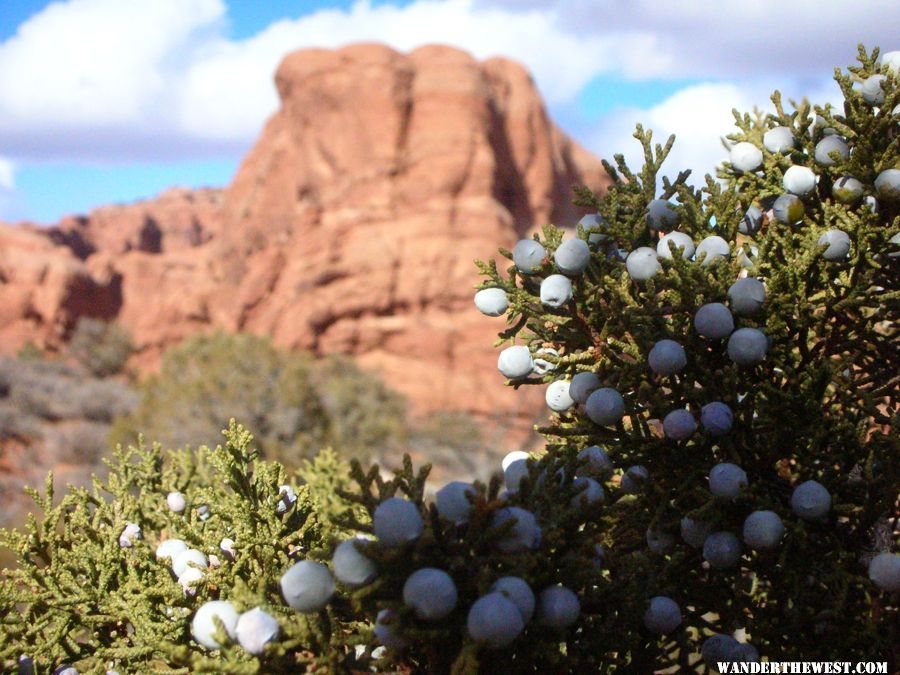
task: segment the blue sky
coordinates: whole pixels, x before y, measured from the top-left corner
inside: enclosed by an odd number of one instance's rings
[[[894,0],[843,3],[806,0],[765,0],[733,7],[706,0],[666,4],[651,0],[310,0],[304,1],[202,0],[2,0],[0,14],[0,220],[50,223],[69,213],[85,213],[96,206],[152,196],[171,186],[225,186],[269,115],[278,107],[271,76],[284,53],[304,47],[336,47],[360,40],[384,42],[404,51],[429,42],[453,43],[480,58],[503,54],[524,63],[532,72],[554,119],[587,148],[606,158],[620,151],[634,161],[637,148],[630,135],[639,120],[663,137],[674,132],[679,139],[670,161],[671,174],[690,166],[700,174],[712,170],[723,154],[718,138],[730,131],[732,108],[764,107],[773,88],[820,103],[837,98],[831,79],[833,66],[852,63],[858,42],[891,50],[899,49],[900,19]]]

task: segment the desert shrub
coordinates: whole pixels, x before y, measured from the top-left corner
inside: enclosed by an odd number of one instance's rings
[[[55,420],[79,417],[80,412],[80,392],[81,384],[79,374],[76,368],[54,361],[22,361],[15,359],[3,359],[0,365],[9,383],[9,400],[25,414],[39,417],[48,420]]]
[[[232,415],[241,420],[254,432],[263,455],[295,467],[328,444],[344,453],[366,456],[374,449],[390,446],[402,435],[404,424],[402,400],[371,375],[362,372],[345,359],[331,358],[319,364],[306,355],[283,352],[274,348],[268,340],[255,336],[218,333],[191,338],[165,354],[160,373],[143,384],[141,403],[132,414],[119,419],[114,425],[113,442],[133,443],[139,432],[170,447],[212,442]]]
[[[33,341],[28,341],[20,348],[16,355],[16,358],[23,361],[36,360],[44,359],[45,355],[44,353]]]
[[[6,396],[10,404],[15,406],[21,414],[50,421],[82,418],[109,423],[115,416],[129,413],[137,405],[137,398],[133,389],[124,383],[113,380],[103,380],[87,377],[78,368],[59,361],[45,360],[36,361],[4,358],[0,360],[0,381],[5,382]]]
[[[382,380],[362,370],[347,357],[339,355],[331,355],[315,365],[313,377],[321,403],[327,414],[329,422],[328,443],[349,457],[366,458],[376,451],[382,453],[398,450],[405,439],[407,431],[404,398],[386,386]]]
[[[109,426],[105,424],[89,421],[78,420],[48,427],[43,434],[43,440],[49,457],[53,457],[56,461],[80,465],[98,470],[102,467],[102,459],[108,451],[107,439],[109,432]]]
[[[454,475],[469,476],[489,475],[493,468],[495,452],[488,444],[482,425],[475,417],[464,411],[437,411],[427,415],[412,426],[409,433],[407,446],[412,456],[424,458],[434,465],[450,469]]]
[[[88,379],[81,381],[77,395],[79,417],[109,425],[115,418],[129,414],[137,407],[140,401],[140,395],[135,389],[126,383],[110,379]]]
[[[69,341],[68,350],[89,372],[98,377],[107,377],[121,372],[134,350],[130,337],[125,329],[115,323],[83,316],[78,322]]]

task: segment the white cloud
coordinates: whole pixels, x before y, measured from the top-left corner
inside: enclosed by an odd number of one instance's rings
[[[760,0],[726,3],[715,0],[683,0],[679,2],[661,2],[654,0],[562,0],[539,3],[514,0],[476,0],[474,8],[494,8],[512,13],[541,11],[554,19],[556,30],[565,31],[587,41],[600,40],[616,46],[606,67],[636,78],[719,78],[752,77],[781,72],[794,76],[803,74],[817,76],[824,70],[849,63],[855,56],[857,43],[862,42],[869,48],[879,45],[885,50],[898,49],[897,0],[862,0],[851,4],[818,0]]]
[[[10,191],[15,189],[14,166],[10,160],[0,157],[0,190],[8,190]]]
[[[813,89],[800,91],[778,86],[775,82],[762,80],[750,82],[728,82],[704,83],[685,87],[658,104],[646,109],[634,108],[620,108],[604,118],[586,141],[588,147],[602,156],[611,158],[613,154],[622,153],[633,172],[639,170],[643,161],[642,147],[632,136],[638,122],[654,132],[654,143],[664,144],[670,133],[676,136],[675,144],[662,169],[662,174],[674,178],[680,170],[692,169],[690,181],[695,186],[705,185],[705,174],[715,175],[715,167],[728,157],[721,140],[737,131],[733,111],[752,113],[755,108],[764,113],[775,112],[769,97],[776,88],[781,90],[786,111],[792,110],[789,100],[800,101],[806,92],[811,102],[820,104],[839,100],[840,92],[833,81],[817,83]]]
[[[14,164],[6,158],[0,157],[0,221],[5,221],[9,222],[19,220],[22,214],[20,212],[18,194],[16,190]]]

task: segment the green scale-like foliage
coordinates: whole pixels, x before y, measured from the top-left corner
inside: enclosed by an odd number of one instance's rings
[[[279,515],[280,486],[289,484],[282,465],[260,461],[249,433],[232,421],[223,446],[162,453],[159,446],[119,449],[113,453],[106,482],[95,477],[92,489],[72,489],[56,503],[50,476],[43,495],[31,490],[42,519],[32,516],[23,531],[0,530],[0,544],[16,553],[18,566],[3,571],[0,594],[3,617],[0,661],[9,667],[24,653],[33,661],[36,673],[48,672],[66,662],[85,672],[104,672],[108,666],[123,673],[168,672],[250,673],[293,670],[316,663],[337,666],[346,654],[330,644],[337,634],[342,640],[351,627],[337,610],[301,616],[284,604],[278,578],[293,561],[324,545],[327,528],[319,518],[330,511],[324,505],[345,478],[332,480],[338,472],[316,473],[316,465],[306,466],[316,488],[295,485],[297,501]],[[240,610],[262,607],[278,618],[282,630],[279,644],[267,653],[265,664],[235,645],[211,655],[190,639],[190,622],[196,609],[209,599],[230,599]],[[189,594],[175,579],[167,559],[157,560],[153,552],[161,541],[177,537],[215,561]],[[140,524],[142,535],[131,547],[120,547],[119,537],[128,523]],[[180,514],[167,507],[166,495],[176,490],[185,495],[188,507]],[[233,557],[219,547],[225,537],[234,540]],[[325,468],[338,463],[335,454],[326,452],[321,461]]]

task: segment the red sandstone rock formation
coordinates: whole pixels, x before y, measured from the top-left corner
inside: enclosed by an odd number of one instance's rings
[[[163,350],[194,332],[219,328],[270,335],[280,347],[351,354],[409,397],[414,412],[460,408],[484,416],[497,416],[522,429],[539,409],[540,392],[516,393],[502,386],[492,343],[504,320],[480,316],[471,301],[479,276],[472,260],[494,257],[498,245],[510,248],[518,238],[548,222],[573,226],[579,216],[570,203],[574,183],[601,189],[609,182],[599,161],[566,137],[550,120],[527,71],[505,58],[479,62],[456,48],[429,45],[405,55],[380,45],[358,45],[336,50],[304,50],[288,55],[275,74],[282,103],[226,191],[170,192],[151,202],[95,210],[85,219],[69,219],[48,233],[0,228],[0,346],[6,353],[19,347],[25,334],[40,344],[63,340],[79,314],[115,318],[131,332],[139,349],[136,364],[153,369]]]

